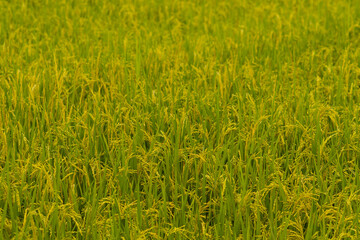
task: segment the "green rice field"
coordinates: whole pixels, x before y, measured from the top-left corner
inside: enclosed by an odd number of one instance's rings
[[[0,239],[195,239],[251,240],[256,239],[355,239],[360,238],[360,0],[0,0]]]

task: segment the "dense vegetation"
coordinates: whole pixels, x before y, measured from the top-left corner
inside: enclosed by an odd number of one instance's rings
[[[195,0],[123,0],[119,1],[81,0],[0,0],[0,238],[7,239],[304,239],[360,239],[360,2],[356,0]]]

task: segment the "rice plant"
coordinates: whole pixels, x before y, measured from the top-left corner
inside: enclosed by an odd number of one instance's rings
[[[306,239],[360,239],[360,1],[353,0],[112,0],[0,0],[0,239]]]

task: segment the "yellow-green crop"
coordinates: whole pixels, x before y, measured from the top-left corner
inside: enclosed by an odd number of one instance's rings
[[[0,0],[0,239],[307,239],[360,239],[360,0],[49,0]]]

